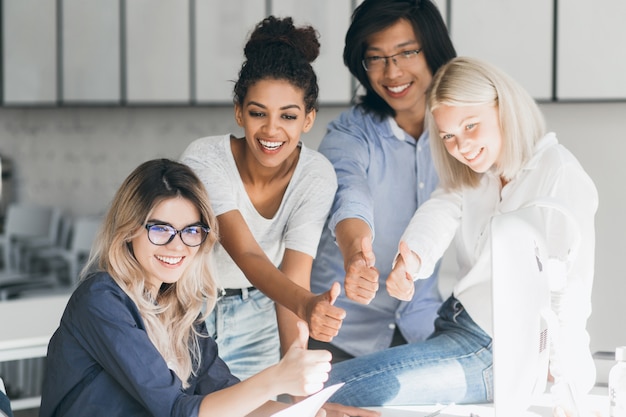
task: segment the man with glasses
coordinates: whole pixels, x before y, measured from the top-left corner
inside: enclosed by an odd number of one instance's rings
[[[321,292],[336,280],[343,284],[343,290],[335,305],[346,310],[346,316],[339,333],[329,344],[310,339],[309,347],[332,350],[334,362],[378,351],[400,344],[421,341],[430,335],[441,298],[438,289],[436,273],[429,279],[417,281],[404,302],[388,295],[384,281],[390,273],[397,250],[397,243],[418,206],[427,200],[438,182],[431,158],[427,127],[424,122],[426,108],[425,93],[436,70],[456,54],[439,11],[430,0],[365,0],[355,11],[347,33],[343,57],[346,65],[365,91],[356,105],[331,122],[319,149],[333,164],[338,178],[338,189],[313,266],[311,287],[314,292]]]

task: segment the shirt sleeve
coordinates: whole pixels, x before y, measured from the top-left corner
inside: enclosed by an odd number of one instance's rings
[[[180,161],[190,167],[200,179],[207,190],[212,207],[216,216],[238,208],[237,201],[237,191],[239,187],[237,183],[238,178],[238,174],[229,169],[229,162],[232,155],[226,154],[227,148],[223,142],[227,140],[225,136],[216,136],[198,139],[191,143],[185,150],[181,156]]]
[[[337,176],[338,187],[331,210],[328,226],[334,237],[336,225],[341,221],[348,218],[357,218],[366,222],[374,234],[374,208],[373,199],[367,179],[367,175],[370,158],[370,149],[365,131],[356,124],[349,121],[345,114],[337,120],[330,123],[327,132],[318,149],[332,163]]]
[[[439,187],[432,193],[431,198],[419,207],[406,229],[401,239],[407,243],[410,249],[420,257],[421,265],[416,278],[425,279],[431,276],[437,267],[437,263],[450,244],[460,224],[462,209],[462,192],[451,192]]]
[[[197,416],[202,396],[187,395],[183,392],[181,380],[169,368],[161,355],[152,343],[143,327],[143,322],[133,302],[125,295],[106,285],[95,284],[90,292],[83,293],[79,302],[81,307],[74,312],[75,334],[81,339],[81,343],[98,364],[147,410],[156,417],[179,416]]]

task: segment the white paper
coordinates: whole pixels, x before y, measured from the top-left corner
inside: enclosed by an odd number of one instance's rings
[[[328,387],[285,409],[272,415],[271,417],[315,417],[316,414],[332,394],[336,392],[345,383],[340,383]]]

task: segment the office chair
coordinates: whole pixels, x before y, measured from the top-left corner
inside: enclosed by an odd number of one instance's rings
[[[17,240],[24,238],[33,238],[40,237],[44,238],[49,236],[54,215],[54,210],[52,207],[29,204],[12,203],[8,206],[5,220],[3,233],[0,236],[0,248],[2,248],[4,261],[3,266],[5,273],[14,273],[19,271],[19,254],[15,246]]]
[[[13,417],[12,409],[11,408],[10,401],[6,393],[5,389],[4,384],[1,378],[0,379],[0,416]]]

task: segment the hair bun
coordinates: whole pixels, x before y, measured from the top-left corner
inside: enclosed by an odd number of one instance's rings
[[[256,26],[249,39],[244,49],[244,53],[247,60],[252,60],[260,56],[272,55],[275,53],[289,57],[293,57],[293,54],[299,55],[308,62],[312,62],[319,56],[320,46],[316,30],[310,26],[306,26],[295,28],[292,17],[278,18],[273,16],[269,16],[262,21]]]

